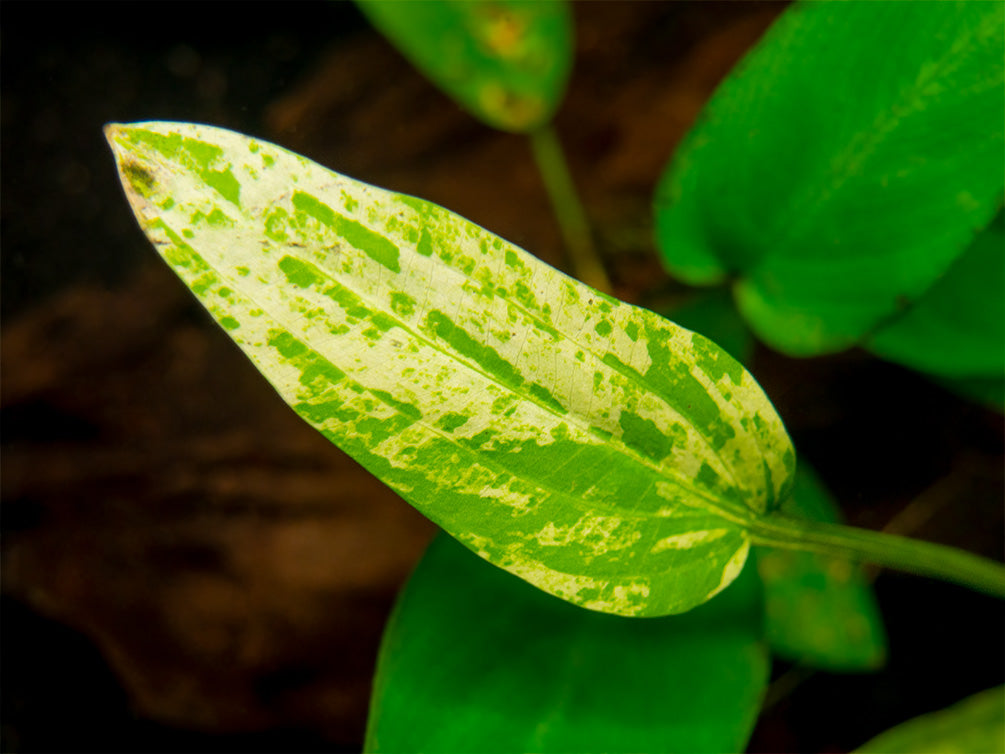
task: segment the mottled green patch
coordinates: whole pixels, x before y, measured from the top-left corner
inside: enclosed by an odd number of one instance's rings
[[[672,453],[672,442],[657,426],[653,421],[641,417],[636,414],[623,410],[619,420],[619,424],[623,431],[622,438],[626,445],[659,462]]]
[[[289,214],[282,207],[273,207],[264,218],[264,231],[266,236],[270,239],[277,242],[285,242],[288,237],[286,231],[289,218]]]
[[[695,332],[692,336],[692,346],[696,363],[713,381],[719,382],[724,376],[728,376],[734,385],[739,385],[742,379],[743,367],[723,350],[710,341]]]
[[[331,399],[326,401],[314,402],[300,402],[293,405],[294,412],[312,424],[319,427],[332,420],[340,421],[343,410],[343,403],[338,399]],[[334,442],[333,438],[326,430],[325,434]]]
[[[397,314],[407,317],[413,315],[416,304],[416,300],[407,294],[400,292],[392,292],[390,299],[391,307]]]
[[[175,203],[174,198],[168,197],[159,205],[162,210],[167,211],[174,207]]]
[[[220,278],[214,270],[210,270],[198,276],[188,280],[188,287],[199,297],[205,297],[212,289],[216,285],[220,282]]]
[[[381,332],[386,332],[398,325],[398,322],[393,318],[381,311],[372,311],[369,318],[375,327]]]
[[[624,331],[627,335],[633,342],[637,342],[639,335],[639,329],[637,325],[634,321],[630,321],[624,326]]]
[[[728,488],[722,479],[708,463],[703,462],[695,479],[699,485],[710,490],[718,491],[722,491]]]
[[[232,218],[223,212],[219,207],[215,207],[208,215],[198,211],[193,215],[189,221],[194,225],[204,222],[208,225],[215,227],[229,227],[233,226],[234,222]]]
[[[526,381],[511,363],[502,358],[496,350],[476,340],[462,328],[458,327],[452,320],[439,310],[433,310],[426,317],[425,325],[433,333],[448,344],[459,354],[474,361],[489,374],[515,390],[521,387]]]
[[[247,277],[250,273],[250,269],[246,266],[243,265],[235,267],[235,271],[242,277]]]
[[[202,171],[201,176],[205,183],[213,188],[223,197],[236,206],[240,206],[240,184],[233,174],[229,167],[225,170],[219,171],[206,170]]]
[[[621,307],[621,302],[612,296],[601,291],[593,291],[593,294],[599,297],[598,308],[603,313],[610,313],[616,307]]]
[[[606,319],[602,319],[596,324],[594,328],[597,333],[603,337],[607,336],[613,331],[613,327],[610,321]]]
[[[710,440],[714,449],[719,449],[729,440],[735,437],[735,430],[728,420],[722,416],[719,407],[703,385],[691,373],[687,362],[681,360],[665,343],[661,332],[647,330],[648,350],[653,366],[644,376],[609,352],[603,356],[603,362],[625,375],[646,385],[657,394],[673,397],[673,406]]]
[[[149,224],[149,229],[158,229],[165,233],[172,242],[172,246],[165,248],[162,252],[166,261],[174,268],[185,269],[191,274],[204,274],[212,272],[211,268],[199,254],[181,237],[170,228],[160,217]]]
[[[213,163],[222,157],[222,149],[218,146],[194,139],[190,138],[183,138],[181,147],[191,155],[196,164],[203,168],[207,168]]]
[[[273,347],[285,358],[291,360],[305,354],[308,350],[307,346],[297,339],[287,331],[275,329],[269,332],[269,345]]]
[[[240,323],[233,316],[226,315],[219,319],[221,326],[228,330],[235,330],[240,327]]]
[[[554,440],[563,440],[569,438],[569,429],[567,424],[559,424],[551,429],[550,434]]]
[[[529,393],[541,403],[550,408],[557,413],[563,415],[568,413],[567,409],[554,396],[547,388],[538,383],[530,383],[527,388]]]
[[[340,194],[342,199],[343,208],[350,212],[354,212],[359,205],[359,201],[345,190],[341,190]]]
[[[394,199],[409,207],[419,214],[422,218],[430,214],[432,205],[425,201],[405,194],[395,194]]]
[[[166,134],[147,129],[135,128],[129,128],[119,132],[134,144],[144,144],[153,148],[164,156],[170,159],[174,158],[176,153],[181,149],[183,137],[177,133]]]
[[[414,249],[424,256],[431,256],[433,252],[433,240],[428,231],[424,227],[419,235],[419,240]]]
[[[469,417],[460,413],[450,412],[440,417],[436,422],[436,426],[447,432],[452,432],[469,421]]]
[[[288,363],[300,370],[299,382],[312,390],[313,395],[319,395],[345,378],[345,373],[315,351],[286,331],[273,329],[268,334],[268,345],[272,347],[284,357]]]
[[[378,263],[394,272],[400,272],[399,258],[400,254],[398,247],[391,241],[354,220],[345,217],[335,212],[328,206],[315,197],[300,191],[295,191],[291,202],[298,209],[313,217],[323,224],[330,227],[353,246]]]
[[[278,266],[291,284],[301,288],[308,288],[315,285],[320,285],[325,282],[325,278],[316,267],[297,258],[285,255],[280,261]]]
[[[346,287],[335,283],[324,290],[324,294],[339,305],[346,313],[350,318],[354,318],[358,320],[369,318],[373,312],[370,308],[365,305],[362,300]]]
[[[192,239],[195,237],[195,233],[189,228],[182,229],[182,236],[187,239]]]
[[[417,421],[422,418],[422,414],[419,408],[413,404],[398,400],[386,391],[374,389],[370,389],[369,392],[387,405],[392,407],[401,413]]]
[[[266,168],[271,168],[275,163],[275,158],[271,155],[262,153],[262,158],[263,166]]]
[[[295,208],[306,213],[328,227],[335,228],[337,215],[330,207],[317,199],[313,196],[300,191],[295,191],[292,198],[292,203]]]
[[[514,289],[515,297],[519,303],[529,310],[538,310],[536,298],[528,286],[520,280],[517,280],[514,285]]]
[[[494,415],[499,415],[511,408],[519,401],[516,395],[512,393],[507,393],[500,396],[493,401],[491,408],[491,413]]]

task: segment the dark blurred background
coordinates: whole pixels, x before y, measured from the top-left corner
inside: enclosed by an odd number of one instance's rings
[[[433,533],[433,527],[295,417],[151,251],[124,202],[101,128],[105,122],[162,119],[207,122],[272,140],[356,178],[437,201],[560,266],[559,237],[525,140],[481,127],[435,90],[375,33],[349,2],[6,2],[0,5],[2,168],[0,455],[2,506],[2,751],[357,751],[361,746],[371,674],[382,627],[396,592]],[[577,64],[557,124],[620,298],[661,310],[687,294],[662,274],[651,243],[651,191],[661,168],[719,80],[785,6],[775,3],[587,2],[577,4]],[[912,373],[857,353],[797,362],[759,348],[750,367],[778,407],[803,458],[815,465],[853,523],[879,529],[899,516],[911,534],[1002,558],[1003,419]],[[751,751],[845,752],[889,726],[1003,681],[1005,612],[999,602],[946,584],[882,573],[876,586],[891,640],[890,665],[872,675],[811,675],[785,695],[790,667],[778,662],[773,700],[755,730]]]

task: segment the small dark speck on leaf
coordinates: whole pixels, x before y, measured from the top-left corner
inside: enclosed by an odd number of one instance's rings
[[[133,189],[142,196],[148,197],[152,191],[155,182],[153,176],[143,167],[134,163],[123,163],[123,171]]]

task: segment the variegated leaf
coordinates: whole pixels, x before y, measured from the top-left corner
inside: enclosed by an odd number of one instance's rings
[[[719,592],[739,573],[749,550],[748,524],[784,497],[792,476],[795,455],[781,422],[752,376],[716,345],[647,311],[604,297],[463,218],[432,204],[353,181],[281,148],[222,129],[189,124],[155,122],[107,127],[128,199],[151,242],[299,415],[474,552],[552,594],[592,609],[628,615],[660,615],[687,610]]]

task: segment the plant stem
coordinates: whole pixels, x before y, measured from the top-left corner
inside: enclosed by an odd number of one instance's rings
[[[604,293],[612,293],[610,281],[594,246],[587,216],[577,194],[561,145],[553,128],[549,123],[529,134],[532,150],[561,231],[575,276],[588,285]]]
[[[753,544],[779,548],[810,551],[839,558],[872,563],[902,571],[953,582],[1000,598],[1005,599],[1005,565],[971,553],[948,546],[855,527],[793,519],[775,515],[751,521],[750,528]]]

